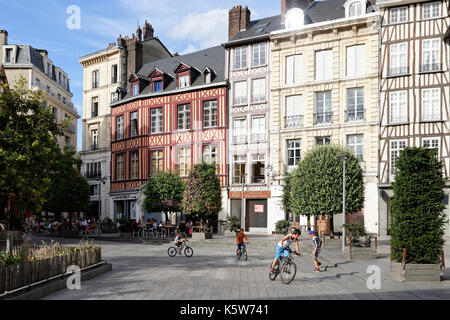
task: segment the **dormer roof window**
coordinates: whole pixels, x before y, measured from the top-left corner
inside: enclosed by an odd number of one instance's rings
[[[185,75],[179,76],[179,88],[183,88],[191,86],[190,85],[190,77],[188,73],[187,75]]]
[[[204,84],[210,84],[212,82],[214,74],[213,75],[213,70],[207,67],[205,67],[203,71],[204,78]]]
[[[304,13],[302,9],[298,8],[292,8],[286,13],[285,22],[286,29],[291,30],[297,29],[301,28],[304,24]]]
[[[365,14],[366,12],[366,0],[348,0],[344,5],[346,16],[348,18],[360,16]]]
[[[138,84],[134,84],[132,87],[132,95],[135,96],[139,95],[139,86]]]
[[[163,91],[164,84],[164,80],[165,74],[160,70],[156,68],[154,68],[152,72],[149,75],[149,77],[151,81],[151,92],[159,92]]]

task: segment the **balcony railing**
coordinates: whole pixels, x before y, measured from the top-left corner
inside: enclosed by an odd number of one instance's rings
[[[407,121],[407,117],[405,116],[391,116],[390,119],[390,123],[394,124],[397,123],[406,123]]]
[[[247,139],[246,135],[235,135],[237,136],[233,136],[233,143],[245,143]]]
[[[99,179],[103,176],[102,175],[101,171],[95,171],[93,172],[87,172],[84,174],[85,178],[92,179]]]
[[[265,176],[261,175],[262,176],[252,176],[251,178],[251,182],[254,183],[265,183]]]
[[[422,117],[422,121],[437,121],[441,120],[441,118],[440,114],[423,114]]]
[[[428,64],[420,65],[420,72],[430,72],[441,71],[443,70],[443,66],[442,63],[434,63],[432,64]]]
[[[360,121],[364,120],[364,115],[365,111],[363,110],[346,110],[345,113],[345,121],[347,122],[356,121]]]
[[[263,133],[253,133],[255,134],[251,134],[251,140],[254,141],[260,141],[265,140],[265,134]]]
[[[303,115],[295,115],[293,116],[286,116],[285,119],[285,128],[301,128],[303,125]]]
[[[322,113],[317,113],[313,114],[314,120],[314,125],[332,123],[332,117],[333,113],[331,112],[324,112]]]
[[[400,67],[398,68],[393,68],[389,69],[388,74],[389,77],[398,76],[406,75],[409,74],[409,67]]]

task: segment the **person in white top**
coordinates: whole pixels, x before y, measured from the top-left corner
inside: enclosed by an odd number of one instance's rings
[[[300,254],[298,243],[298,237],[299,239],[301,233],[299,229],[295,229],[292,233],[293,234],[288,234],[281,239],[276,248],[276,255],[273,261],[271,268],[271,272],[275,271],[274,270],[275,265],[283,252],[284,250],[284,255],[285,257],[289,256],[290,245],[295,242],[296,250],[297,255],[301,255]]]

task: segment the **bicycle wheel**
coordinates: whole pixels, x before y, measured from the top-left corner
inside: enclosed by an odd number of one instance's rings
[[[168,251],[167,251],[169,256],[172,257],[176,256],[178,250],[176,249],[178,248],[173,247],[169,247]]]
[[[243,255],[245,259],[246,262],[248,258],[247,250],[245,249],[244,249],[242,255],[243,253]]]
[[[284,284],[288,284],[292,282],[295,277],[296,273],[296,265],[294,262],[290,261],[288,261],[283,268],[283,270],[281,270],[281,279]]]
[[[278,260],[274,268],[274,272],[269,271],[269,279],[273,281],[277,278],[279,271],[279,262]],[[272,265],[272,263],[270,266],[271,269]]]
[[[186,247],[185,249],[185,253],[186,257],[191,257],[193,254],[193,249],[190,247]]]

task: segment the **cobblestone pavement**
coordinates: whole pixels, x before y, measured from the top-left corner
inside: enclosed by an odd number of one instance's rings
[[[219,236],[212,240],[194,240],[189,243],[194,249],[194,257],[177,256],[172,258],[167,255],[169,243],[160,245],[144,244],[130,244],[104,241],[96,242],[102,246],[103,258],[112,263],[112,271],[82,283],[81,290],[72,290],[64,289],[45,298],[48,299],[115,299],[119,300],[162,299],[200,300],[217,299],[303,299],[307,300],[352,299],[450,299],[450,269],[446,270],[445,277],[446,281],[403,283],[389,280],[389,242],[379,241],[379,259],[367,261],[345,260],[339,246],[339,240],[327,241],[322,251],[320,260],[325,263],[337,263],[337,267],[329,268],[327,272],[314,273],[311,255],[311,244],[309,239],[301,239],[300,246],[303,253],[300,257],[294,256],[294,260],[297,265],[297,276],[291,284],[285,286],[278,278],[271,282],[268,277],[268,270],[275,253],[275,246],[280,236],[254,235],[250,234],[249,261],[240,261],[236,260],[234,238]],[[365,272],[370,265],[378,265],[381,270],[381,290],[368,290],[367,279],[370,275]],[[62,240],[69,243],[77,240]],[[450,247],[446,247],[446,252],[450,253]],[[446,261],[450,261],[447,253]]]

